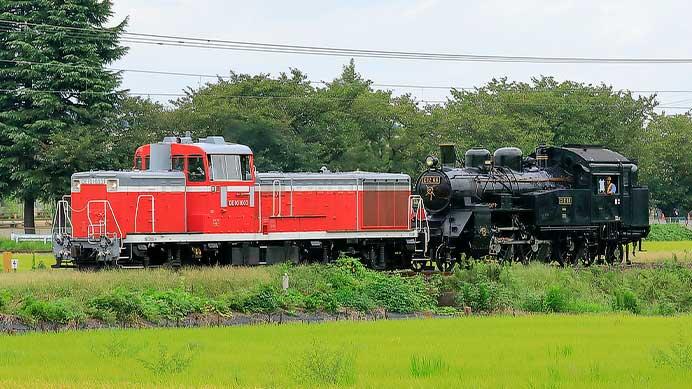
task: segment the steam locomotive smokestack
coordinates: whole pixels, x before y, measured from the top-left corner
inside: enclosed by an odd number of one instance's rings
[[[441,163],[443,167],[448,167],[452,168],[455,167],[457,158],[456,155],[455,144],[440,144],[440,149]]]

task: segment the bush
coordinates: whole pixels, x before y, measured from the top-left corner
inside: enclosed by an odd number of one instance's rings
[[[457,306],[469,306],[475,311],[486,312],[499,311],[510,307],[511,305],[509,294],[505,287],[501,284],[495,282],[485,281],[480,281],[476,283],[462,282],[456,285],[458,293],[456,299]]]
[[[278,288],[265,284],[252,291],[245,293],[240,293],[231,297],[228,302],[231,309],[245,313],[271,313],[277,311],[280,306],[281,300],[278,289]]]
[[[93,299],[89,305],[98,317],[104,319],[113,318],[118,321],[124,323],[132,322],[142,318],[153,322],[159,319],[160,312],[157,306],[150,301],[145,300],[140,292],[128,291],[123,288],[117,288],[111,292]]]
[[[156,306],[157,316],[170,320],[179,320],[184,318],[193,313],[202,313],[207,305],[205,300],[178,289],[159,292],[161,291],[148,291],[142,296],[146,306]]]
[[[637,297],[635,293],[628,289],[620,289],[616,291],[613,302],[613,309],[617,311],[629,311],[636,314],[640,312],[639,302]]]
[[[25,321],[33,323],[40,322],[60,324],[66,324],[70,322],[80,322],[87,316],[73,300],[65,299],[58,299],[54,301],[44,301],[38,300],[32,297],[27,297],[24,301],[18,313]]]
[[[435,297],[431,296],[426,288],[425,281],[421,276],[417,276],[404,278],[397,275],[389,276],[384,274],[372,272],[369,281],[365,287],[365,291],[375,304],[391,312],[406,313],[425,311],[433,309],[436,304]]]
[[[1,290],[0,291],[0,312],[3,312],[9,305],[11,298],[9,291]]]
[[[546,292],[543,303],[544,311],[547,312],[569,312],[569,307],[570,299],[569,292],[565,289],[557,285],[551,285]]]

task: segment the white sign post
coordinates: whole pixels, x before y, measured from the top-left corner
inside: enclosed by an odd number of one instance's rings
[[[282,288],[284,292],[287,292],[287,290],[289,287],[289,277],[287,273],[284,273],[284,274],[282,278]]]
[[[18,263],[19,263],[18,259],[14,258],[11,261],[11,267],[14,272],[16,272],[18,268]]]

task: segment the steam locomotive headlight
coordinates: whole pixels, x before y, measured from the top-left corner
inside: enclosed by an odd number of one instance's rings
[[[434,156],[429,156],[425,158],[425,163],[428,168],[432,168],[436,166],[438,161]]]
[[[71,192],[79,192],[80,190],[81,185],[80,180],[76,179],[73,179],[71,183]]]
[[[107,180],[106,181],[107,192],[112,192],[117,191],[118,187],[118,181],[115,179],[109,179]]]

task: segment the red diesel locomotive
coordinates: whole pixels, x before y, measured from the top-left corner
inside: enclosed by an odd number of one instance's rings
[[[191,137],[166,137],[162,142],[141,146],[135,153],[133,171],[92,171],[73,174],[71,178],[71,194],[59,202],[54,223],[54,251],[58,267],[136,267],[222,264],[249,265],[281,262],[331,261],[341,253],[358,256],[375,269],[409,267],[420,230],[419,205],[420,197],[411,195],[410,176],[403,174],[358,172],[332,173],[323,168],[323,173],[256,173],[252,151],[247,146],[227,143],[222,137],[206,137],[193,144]]]

